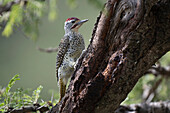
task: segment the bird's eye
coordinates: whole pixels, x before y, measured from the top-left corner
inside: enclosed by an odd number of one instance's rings
[[[74,19],[72,22],[73,23],[75,23]]]

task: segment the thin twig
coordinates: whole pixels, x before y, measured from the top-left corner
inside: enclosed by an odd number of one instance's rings
[[[155,96],[155,95],[157,89],[160,85],[163,79],[163,77],[160,78],[160,79],[156,81],[154,85],[153,84],[152,88],[150,88],[147,95],[143,97],[143,102],[150,103]]]
[[[162,66],[158,64],[159,65],[153,66],[145,73],[148,74],[150,73],[156,76],[161,75],[161,76],[170,77],[170,66],[162,67]]]
[[[58,51],[58,47],[54,48],[48,48],[44,49],[44,48],[37,47],[37,48],[39,51],[48,53],[57,52]]]
[[[37,103],[36,105],[30,106],[25,106],[21,108],[17,109],[13,109],[6,112],[15,113],[19,113],[32,112],[40,111],[41,113],[44,112],[48,111],[49,109],[49,107],[47,106],[40,106],[38,105],[37,107]]]
[[[53,100],[54,94],[52,90],[51,102],[52,104],[53,102]],[[52,106],[53,108],[53,103]]]

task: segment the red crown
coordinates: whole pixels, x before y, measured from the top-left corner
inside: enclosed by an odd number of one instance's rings
[[[70,17],[72,18],[69,18],[65,21],[67,21],[75,19],[76,21],[79,20],[79,19],[75,17]]]

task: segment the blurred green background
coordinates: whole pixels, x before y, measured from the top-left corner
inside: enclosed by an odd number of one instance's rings
[[[28,88],[35,89],[40,85],[44,86],[41,94],[42,98],[46,100],[50,99],[51,94],[50,90],[58,91],[58,86],[56,81],[55,68],[56,57],[56,53],[47,53],[41,52],[36,49],[37,46],[42,47],[40,48],[56,47],[58,46],[60,41],[64,34],[64,23],[67,18],[72,17],[77,17],[80,19],[89,19],[89,21],[82,26],[79,31],[80,31],[83,36],[85,40],[86,48],[89,43],[94,25],[96,21],[96,17],[98,16],[101,9],[94,6],[89,3],[88,1],[84,0],[80,2],[77,3],[77,7],[75,8],[70,8],[70,6],[68,6],[64,0],[58,0],[57,4],[58,8],[58,17],[55,21],[51,21],[51,23],[48,19],[48,15],[44,16],[41,20],[41,23],[39,27],[39,36],[37,41],[35,43],[33,40],[27,39],[21,31],[17,29],[14,29],[14,33],[9,37],[7,38],[0,35],[0,86],[5,87],[8,83],[11,78],[16,74],[20,75],[21,80],[17,81],[12,90],[14,90],[19,87],[21,87],[25,89]]]

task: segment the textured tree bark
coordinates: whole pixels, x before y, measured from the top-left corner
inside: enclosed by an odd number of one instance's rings
[[[90,44],[79,60],[78,64],[72,77],[66,94],[62,101],[53,108],[51,112],[64,113],[90,113],[94,112],[99,113],[112,113],[118,108],[120,104],[127,96],[142,75],[160,58],[167,52],[170,50],[170,0],[108,0],[103,11],[100,14],[95,25]]]

